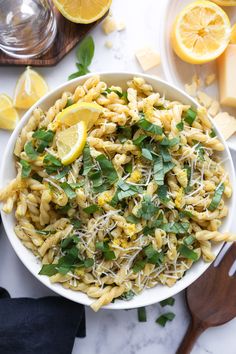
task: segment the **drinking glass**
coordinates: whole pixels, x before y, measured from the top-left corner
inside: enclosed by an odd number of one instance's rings
[[[4,52],[13,57],[20,58],[30,58],[38,56],[47,51],[55,38],[57,25],[52,5],[49,0],[0,0],[0,49]]]

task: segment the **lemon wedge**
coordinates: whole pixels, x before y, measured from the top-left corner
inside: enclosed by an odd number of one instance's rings
[[[2,129],[13,130],[18,122],[19,121],[19,117],[17,112],[15,108],[13,107],[13,103],[10,97],[5,94],[1,94],[0,97],[0,128]]]
[[[45,81],[37,72],[33,70],[28,66],[25,71],[18,80],[15,90],[14,96],[13,103],[16,108],[23,109],[27,109],[29,108],[48,92],[48,87]]]
[[[212,1],[221,6],[236,6],[236,0],[212,0]]]
[[[226,48],[230,40],[231,28],[229,19],[227,15],[219,6],[212,2],[203,0],[199,0],[190,4],[184,8],[177,17],[172,29],[171,39],[173,48],[176,54],[183,60],[192,64],[202,64],[214,60],[222,54]]]
[[[87,124],[87,129],[90,129],[94,124],[103,110],[103,107],[95,103],[80,102],[72,105],[68,107],[61,112],[57,115],[57,121],[61,123],[66,125],[71,126],[78,123],[78,122],[83,121]]]
[[[90,23],[94,22],[103,16],[108,10],[111,5],[112,0],[53,0],[56,7],[61,12],[64,17],[73,22],[78,23]]]
[[[230,43],[232,44],[236,44],[236,23],[235,23],[232,28],[231,31]]]
[[[84,121],[80,121],[79,123],[74,125],[67,129],[57,133],[56,138],[56,143],[58,151],[59,156],[63,165],[68,165],[78,158],[82,152],[86,142],[87,134],[87,127]]]

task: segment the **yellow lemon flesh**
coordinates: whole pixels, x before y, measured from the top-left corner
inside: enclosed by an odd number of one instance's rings
[[[27,67],[24,73],[20,77],[17,83],[15,90],[14,96],[13,103],[16,108],[23,109],[27,109],[29,108],[48,92],[48,87],[45,81],[37,72],[33,70],[29,67]]]
[[[222,54],[226,48],[230,40],[231,28],[229,19],[226,13],[217,5],[209,1],[200,0],[192,3],[183,9],[181,13],[177,17],[173,26],[171,36],[172,45],[175,52],[182,60],[192,64],[202,64],[214,60]]]
[[[236,6],[236,0],[212,0],[212,1],[221,6]]]
[[[231,31],[230,43],[232,44],[236,44],[236,23],[235,23],[232,28]]]
[[[53,0],[56,7],[61,12],[64,17],[73,22],[78,23],[91,23],[97,20],[103,16],[108,10],[111,5],[112,0]]]
[[[11,98],[4,94],[1,94],[0,97],[0,128],[2,129],[13,130],[18,122],[19,121],[19,117],[17,112],[13,106],[13,102],[12,102]]]
[[[59,156],[63,165],[69,165],[79,157],[82,152],[86,142],[87,134],[87,127],[84,121],[80,121],[79,123],[74,125],[69,128],[57,133],[56,136],[56,143],[58,151]]]
[[[57,116],[57,121],[61,123],[66,125],[71,126],[78,123],[78,122],[83,121],[87,124],[87,129],[90,129],[94,124],[97,120],[99,116],[102,112],[104,108],[96,103],[92,103],[82,102],[81,103],[77,103],[70,106],[65,109],[60,113]]]

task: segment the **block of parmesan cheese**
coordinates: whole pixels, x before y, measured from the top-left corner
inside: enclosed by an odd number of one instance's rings
[[[221,112],[217,114],[213,120],[219,130],[222,134],[225,140],[226,140],[236,132],[236,120],[234,117],[230,115],[226,112]]]
[[[159,65],[161,61],[160,59],[160,55],[150,47],[145,47],[143,48],[138,50],[135,54],[138,61],[144,71],[146,71],[150,69]]]
[[[230,44],[225,51],[218,60],[219,83],[220,91],[220,103],[224,105],[229,106],[236,107],[236,44]]]

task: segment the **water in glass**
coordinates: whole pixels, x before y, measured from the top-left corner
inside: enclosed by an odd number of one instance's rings
[[[0,0],[0,49],[9,55],[19,58],[29,58],[38,56],[47,50],[54,40],[56,33],[56,20],[50,0]]]

